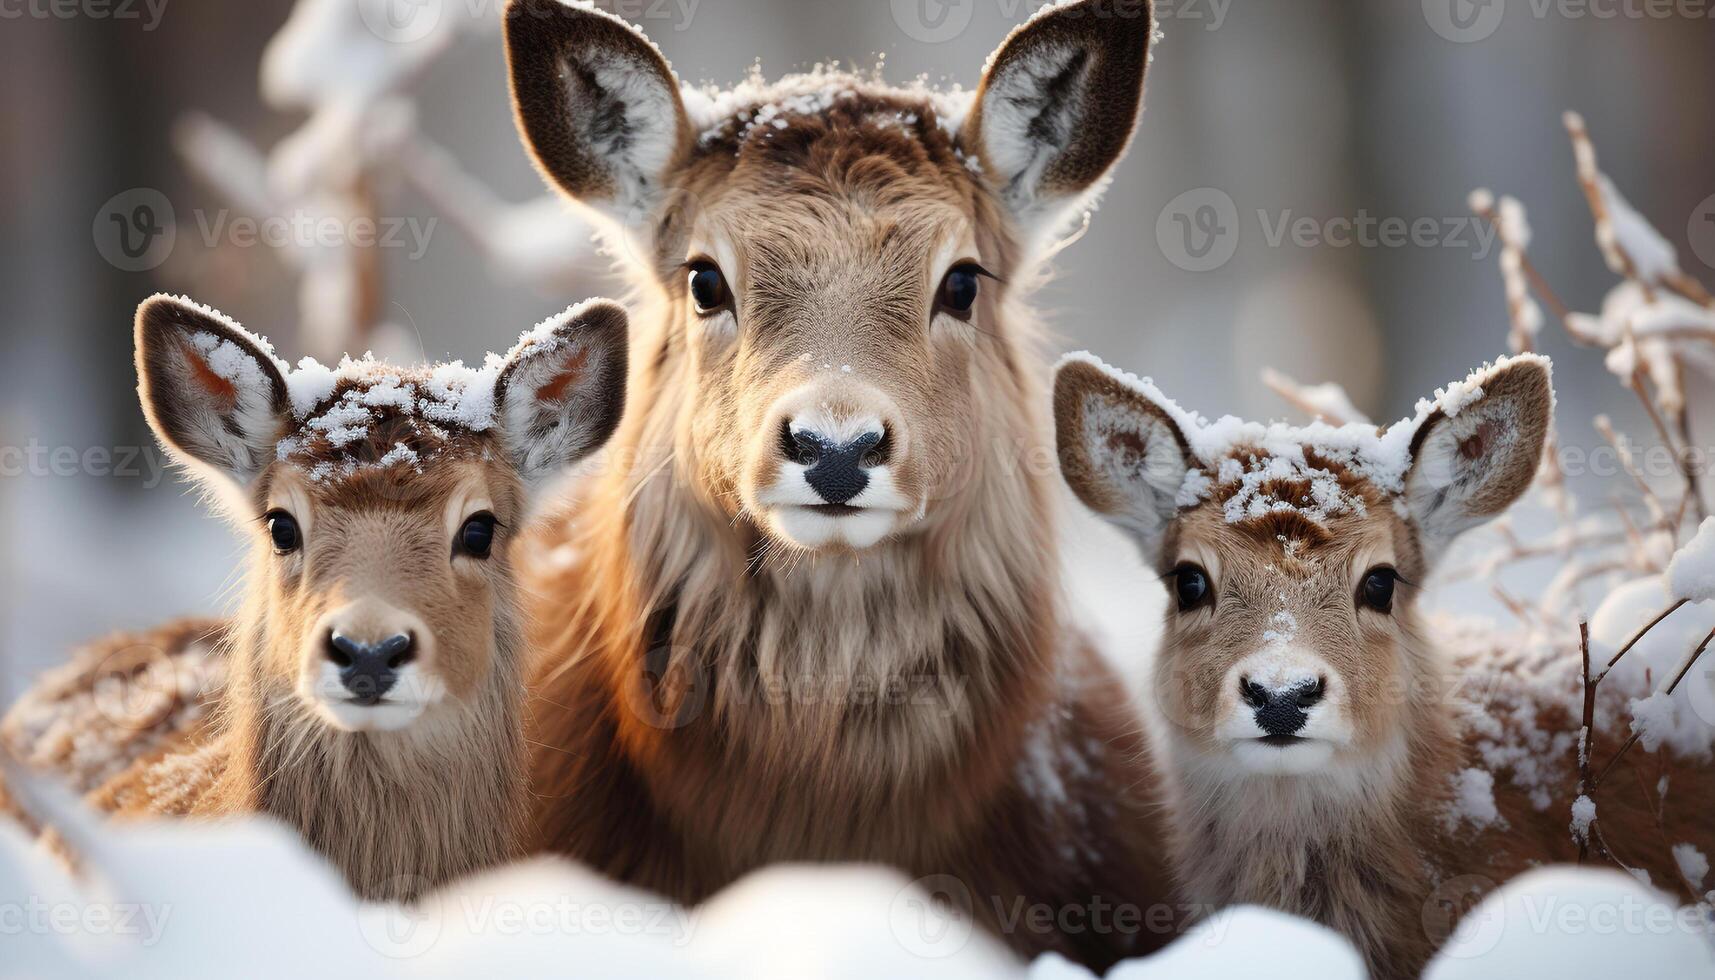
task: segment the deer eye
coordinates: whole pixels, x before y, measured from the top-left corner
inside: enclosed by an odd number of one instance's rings
[[[727,305],[730,297],[724,277],[718,267],[708,260],[695,260],[688,265],[688,287],[699,314],[709,314]]]
[[[961,263],[948,271],[938,291],[936,312],[945,312],[963,319],[968,319],[979,293],[979,278],[988,274],[982,267],[974,263]]]
[[[297,551],[301,546],[302,540],[300,528],[296,520],[288,513],[282,510],[273,510],[264,515],[264,522],[276,553],[282,555]]]
[[[1366,573],[1359,590],[1359,599],[1362,604],[1379,612],[1390,613],[1398,575],[1392,567],[1380,566],[1370,570]]]
[[[468,518],[461,527],[455,545],[455,551],[478,559],[487,559],[491,554],[497,519],[492,513],[480,512]]]
[[[1192,563],[1182,563],[1169,574],[1174,580],[1174,591],[1180,611],[1189,611],[1210,601],[1211,591],[1208,575],[1204,569]]]

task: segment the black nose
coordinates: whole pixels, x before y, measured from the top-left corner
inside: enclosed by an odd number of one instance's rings
[[[328,657],[338,667],[341,682],[358,704],[375,705],[397,682],[397,671],[414,658],[414,639],[408,634],[397,634],[375,644],[364,644],[333,631],[329,636]]]
[[[865,490],[869,480],[865,468],[886,463],[886,433],[882,431],[869,431],[843,444],[838,444],[809,429],[792,429],[788,423],[784,448],[789,459],[808,467],[804,477],[813,490],[828,504],[844,504]]]
[[[1325,685],[1321,678],[1303,681],[1278,689],[1271,689],[1248,678],[1240,678],[1240,689],[1243,700],[1253,708],[1257,724],[1270,736],[1277,737],[1291,736],[1303,728],[1307,720],[1307,709],[1319,702],[1324,695]]]

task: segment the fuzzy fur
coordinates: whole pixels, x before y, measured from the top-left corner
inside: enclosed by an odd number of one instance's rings
[[[926,94],[826,72],[726,101],[731,113],[682,138],[683,158],[653,181],[669,205],[627,229],[647,311],[634,341],[633,406],[614,441],[615,465],[584,487],[573,514],[546,527],[530,580],[542,654],[531,697],[535,840],[621,880],[695,902],[756,867],[780,861],[872,861],[959,881],[977,918],[1026,954],[1056,950],[1098,967],[1166,942],[1175,923],[1161,923],[1163,857],[1145,795],[1152,779],[1138,723],[1116,680],[1060,618],[1049,478],[1038,372],[1040,331],[1020,297],[1034,272],[1009,196],[968,162],[980,154]],[[878,419],[888,430],[890,490],[917,503],[873,547],[805,549],[775,532],[758,493],[787,472],[776,449],[796,410]],[[582,32],[611,45],[611,24],[558,4],[529,0],[513,9],[565,15],[509,21],[514,88],[522,129],[550,180],[587,204],[611,194],[563,144],[578,132],[550,114],[563,109],[531,52],[582,50]],[[1131,905],[1158,931],[1041,928],[1006,921],[1021,901],[1057,909]],[[932,313],[944,264],[968,255],[994,272],[968,322]],[[695,316],[685,290],[684,263],[700,248],[725,268],[732,308]],[[1083,118],[1101,138],[1070,184],[1088,191],[1126,146],[1135,113]],[[1077,33],[1135,68],[1130,85],[1138,89],[1147,37],[1127,31]],[[638,34],[632,59],[656,57]]]

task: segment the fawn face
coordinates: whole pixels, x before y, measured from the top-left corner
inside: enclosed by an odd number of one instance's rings
[[[137,317],[137,359],[144,412],[167,451],[199,477],[252,539],[255,559],[249,587],[260,642],[252,673],[268,707],[302,709],[321,722],[350,732],[406,729],[437,706],[469,703],[494,676],[517,677],[522,665],[498,660],[518,653],[510,547],[524,520],[529,482],[600,447],[617,423],[624,397],[626,317],[622,309],[605,301],[585,304],[527,334],[510,354],[474,370],[455,364],[405,370],[364,359],[329,370],[307,361],[294,373],[273,357],[270,345],[217,314],[182,300],[158,296],[142,304]]]
[[[1419,406],[1418,416],[1387,429],[1247,425],[1228,418],[1212,425],[1178,408],[1149,383],[1121,375],[1090,359],[1068,359],[1056,375],[1055,408],[1062,470],[1079,499],[1131,534],[1162,575],[1171,601],[1152,681],[1176,758],[1224,778],[1350,773],[1397,756],[1442,690],[1415,630],[1416,587],[1456,535],[1502,512],[1528,488],[1543,450],[1553,408],[1548,363],[1539,357],[1519,357],[1475,374]]]
[[[827,71],[723,93],[682,92],[662,56],[642,35],[609,14],[552,0],[514,0],[507,11],[508,50],[519,123],[542,171],[566,194],[611,220],[667,310],[658,358],[685,393],[676,425],[681,464],[702,495],[729,520],[746,519],[775,541],[798,548],[863,549],[899,531],[926,526],[970,485],[964,468],[992,433],[982,398],[1010,385],[1024,352],[1002,321],[1004,283],[1020,266],[1020,254],[1086,199],[1128,143],[1139,105],[1151,26],[1148,2],[1082,3],[1057,8],[1015,32],[996,55],[973,104]]]

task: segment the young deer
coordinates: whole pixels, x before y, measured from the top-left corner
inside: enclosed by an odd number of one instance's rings
[[[571,545],[530,587],[544,598],[533,777],[536,840],[627,881],[694,902],[760,865],[783,861],[873,861],[958,881],[980,919],[1027,953],[1051,948],[1098,966],[1164,941],[1165,860],[1137,788],[1151,784],[1136,717],[1107,669],[1062,618],[1052,510],[1056,498],[1039,369],[1042,328],[1022,303],[1058,233],[1079,218],[1128,144],[1138,115],[1153,23],[1144,0],[1050,4],[1004,41],[974,94],[936,92],[828,70],[718,92],[682,88],[658,50],[634,28],[588,4],[514,0],[505,27],[518,122],[542,172],[610,231],[648,309],[635,336],[634,404],[614,443],[635,465],[598,478],[580,512],[552,529],[541,554]],[[1060,928],[1079,909],[1121,905],[1150,916],[1149,926]],[[1054,910],[1056,924],[1002,922],[1024,905]]]
[[[1316,919],[1351,938],[1377,977],[1415,977],[1456,916],[1480,892],[1536,863],[1576,858],[1569,817],[1576,785],[1577,684],[1526,684],[1506,651],[1444,659],[1424,637],[1416,590],[1456,536],[1504,511],[1528,489],[1543,451],[1553,407],[1549,362],[1533,355],[1505,359],[1420,404],[1417,417],[1389,428],[1256,426],[1229,418],[1210,424],[1180,409],[1152,385],[1075,354],[1057,371],[1054,404],[1062,472],[1081,501],[1130,534],[1169,586],[1170,606],[1153,674],[1152,740],[1163,769],[1178,879],[1188,901],[1269,905]],[[1559,757],[1537,759],[1531,788],[1518,776],[1504,784],[1488,769],[1499,728],[1523,720],[1569,733]],[[1662,828],[1675,840],[1707,839],[1708,773],[1679,823]],[[1654,814],[1604,814],[1604,823],[1627,821],[1655,839]],[[1457,688],[1486,688],[1501,708],[1465,704]],[[1676,876],[1665,845],[1653,868],[1664,882]],[[1493,683],[1461,684],[1474,673],[1492,675]]]
[[[186,301],[158,295],[141,305],[135,322],[139,392],[149,423],[173,459],[187,468],[252,542],[246,603],[231,628],[225,699],[207,734],[133,765],[94,793],[97,804],[128,815],[265,812],[295,827],[364,897],[401,899],[515,853],[525,811],[523,719],[525,648],[512,556],[514,529],[523,524],[529,482],[599,449],[618,422],[624,399],[627,315],[612,302],[587,302],[527,333],[508,355],[471,370],[457,363],[410,369],[348,359],[332,371],[307,360],[290,372],[264,341],[219,314]]]

